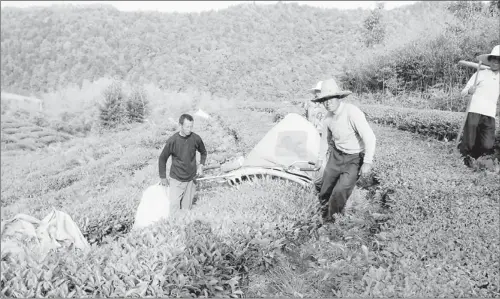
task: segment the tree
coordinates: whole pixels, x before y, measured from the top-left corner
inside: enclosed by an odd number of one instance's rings
[[[129,122],[137,122],[142,123],[149,112],[149,102],[147,94],[144,88],[140,87],[134,87],[129,97],[128,98],[126,108],[127,106],[127,116]]]
[[[99,108],[99,119],[102,126],[106,128],[111,128],[115,127],[120,124],[126,123],[128,118],[127,112],[125,104],[123,90],[120,82],[115,81],[103,91],[104,101]]]
[[[382,11],[384,8],[384,3],[377,3],[376,7],[371,13],[364,21],[364,25],[365,31],[364,30],[365,44],[368,47],[374,46],[373,45],[382,43],[385,37],[385,26],[382,22]]]

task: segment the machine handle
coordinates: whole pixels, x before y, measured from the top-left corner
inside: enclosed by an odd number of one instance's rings
[[[320,168],[318,167],[316,168],[299,168],[300,171],[307,171],[305,172],[309,171],[314,172],[319,170]]]

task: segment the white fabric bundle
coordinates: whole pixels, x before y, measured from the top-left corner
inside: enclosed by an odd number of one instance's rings
[[[1,230],[2,238],[2,256],[5,254],[19,254],[23,255],[29,252],[38,253],[43,260],[50,251],[63,247],[72,247],[76,249],[86,250],[91,247],[76,224],[69,215],[61,211],[53,209],[44,219],[40,220],[25,214],[18,214],[14,217],[8,220],[2,222]]]

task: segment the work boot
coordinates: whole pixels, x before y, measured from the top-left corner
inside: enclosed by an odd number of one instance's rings
[[[470,155],[468,155],[463,159],[464,165],[465,165],[470,168],[472,168],[474,164],[474,160],[475,161]]]

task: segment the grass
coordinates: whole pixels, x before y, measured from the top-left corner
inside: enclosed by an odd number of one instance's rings
[[[498,236],[500,192],[497,173],[486,170],[472,171],[464,166],[456,153],[450,153],[450,143],[372,123],[378,139],[374,176],[365,181],[361,180],[348,203],[347,211],[329,231],[321,226],[315,211],[318,207],[316,198],[310,190],[277,181],[247,182],[238,188],[202,183],[194,209],[147,229],[129,232],[143,189],[157,181],[157,157],[165,141],[175,130],[175,120],[180,113],[203,109],[213,117],[208,120],[196,119],[195,129],[204,139],[209,154],[208,164],[249,151],[274,124],[276,114],[285,112],[289,104],[237,103],[193,91],[189,94],[168,94],[151,88],[149,92],[155,107],[147,122],[106,132],[94,132],[47,145],[34,151],[27,150],[2,151],[2,221],[22,212],[41,219],[54,207],[68,213],[93,245],[91,252],[84,254],[69,253],[49,256],[43,263],[2,259],[2,294],[15,297],[68,296],[123,296],[134,293],[144,296],[174,296],[188,293],[202,295],[243,294],[250,297],[287,296],[294,297],[371,296],[386,297],[430,296],[499,296]],[[34,133],[19,128],[43,128],[36,133],[44,135],[48,127],[34,126],[31,119],[5,122],[2,117],[2,143],[6,135],[17,146]],[[51,284],[33,285],[32,277],[38,277],[56,265],[51,276],[43,280]],[[180,283],[181,276],[191,285],[188,289]],[[60,287],[55,281],[65,281]]]

